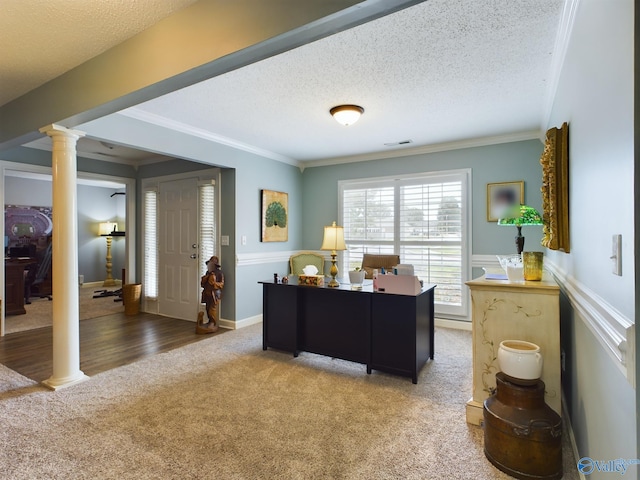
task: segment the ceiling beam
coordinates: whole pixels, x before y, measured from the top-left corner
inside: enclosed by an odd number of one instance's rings
[[[70,128],[225,73],[419,3],[424,0],[212,0],[202,0],[169,17],[137,35],[22,96],[0,107],[0,151],[40,138],[39,127],[54,123]]]

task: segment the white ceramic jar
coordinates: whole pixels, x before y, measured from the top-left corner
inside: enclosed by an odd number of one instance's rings
[[[361,270],[357,271],[353,270],[348,272],[351,286],[352,286],[352,289],[362,289],[362,285],[364,282],[365,275],[365,271]]]
[[[505,340],[500,343],[498,351],[498,363],[500,368],[503,373],[510,377],[528,382],[532,382],[536,381],[541,377],[543,364],[543,360],[539,346],[533,343],[521,340]]]
[[[507,277],[510,282],[520,282],[524,280],[523,273],[523,265],[521,255],[517,254],[518,255],[497,255],[500,264],[506,273]]]

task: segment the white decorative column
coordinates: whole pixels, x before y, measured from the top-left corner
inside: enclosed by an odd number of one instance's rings
[[[77,169],[76,146],[77,141],[84,133],[56,125],[50,125],[39,130],[52,138],[52,189],[53,193],[52,212],[53,231],[52,238],[52,287],[53,329],[53,375],[42,383],[53,390],[75,384],[89,378],[80,370],[79,339],[79,296],[77,280],[78,275],[77,220],[77,192],[76,187]]]

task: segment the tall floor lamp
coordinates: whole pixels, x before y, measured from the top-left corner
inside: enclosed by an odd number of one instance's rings
[[[113,222],[103,222],[99,224],[99,235],[105,237],[106,237],[107,248],[106,257],[106,278],[103,283],[103,286],[106,287],[115,286],[116,283],[112,276],[112,258],[111,251],[112,237],[114,233],[117,229],[117,223]]]

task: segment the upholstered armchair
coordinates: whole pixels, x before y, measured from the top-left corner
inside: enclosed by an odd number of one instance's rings
[[[379,271],[383,268],[389,270],[400,263],[400,255],[384,254],[363,254],[362,268],[365,272],[365,278],[369,279],[373,278],[373,270],[376,269]]]
[[[303,268],[308,265],[313,265],[317,267],[319,275],[324,275],[324,266],[325,260],[323,256],[313,252],[300,252],[302,253],[295,254],[290,257],[290,274],[295,275],[299,275],[303,273]]]

